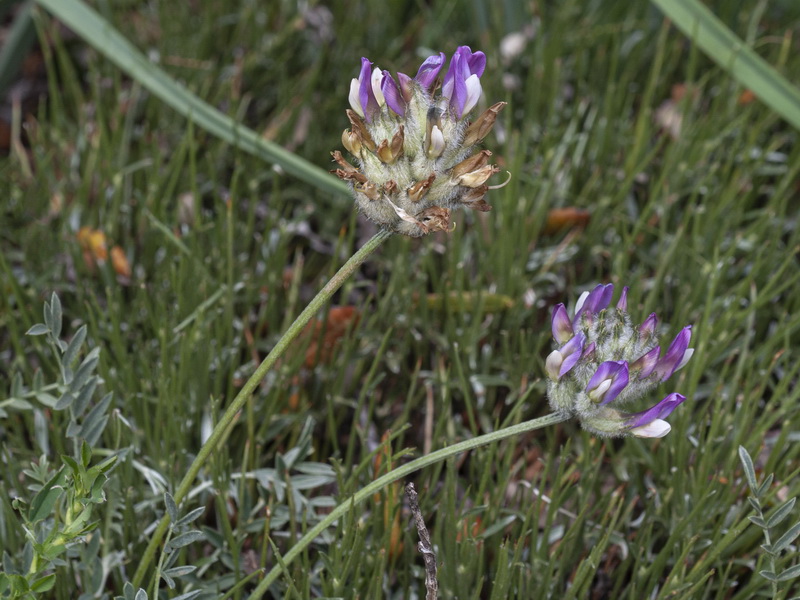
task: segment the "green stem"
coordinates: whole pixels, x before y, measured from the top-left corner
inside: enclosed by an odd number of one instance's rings
[[[314,315],[375,250],[381,246],[392,234],[382,230],[376,234],[346,262],[311,301],[283,335],[272,350],[247,381],[233,400],[217,424],[191,464],[174,494],[175,503],[180,503],[189,491],[198,473],[218,444],[240,410],[262,380],[299,334]],[[143,554],[133,578],[134,589],[139,587],[149,566],[153,560],[155,553],[169,526],[169,516],[165,513],[153,534]]]
[[[403,465],[373,481],[340,504],[315,526],[311,529],[282,557],[281,563],[273,567],[248,598],[248,600],[258,600],[283,572],[285,567],[298,555],[302,552],[327,528],[358,504],[390,484],[399,480],[416,471],[460,453],[511,437],[565,421],[571,417],[553,413],[543,417],[518,424],[443,448]]]

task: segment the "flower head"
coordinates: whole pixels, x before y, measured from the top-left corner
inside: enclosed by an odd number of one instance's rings
[[[446,62],[444,52],[425,58],[414,78],[399,72],[395,77],[388,71],[377,68],[366,58],[362,58],[359,74],[350,84],[348,117],[352,128],[343,132],[342,143],[355,158],[356,165],[350,164],[339,151],[331,153],[339,167],[332,172],[351,185],[357,205],[367,217],[387,229],[414,237],[449,228],[450,211],[460,205],[482,212],[492,208],[483,198],[490,188],[486,181],[500,169],[488,162],[491,152],[474,148],[491,130],[505,102],[495,103],[471,124],[466,121],[467,114],[475,107],[482,93],[480,78],[486,67],[486,56],[481,52],[472,52],[468,46],[461,46],[453,54],[439,93],[440,74]]]
[[[685,398],[682,394],[672,393],[650,409],[636,413],[622,412],[620,408],[645,395],[687,363],[694,351],[689,346],[691,338],[691,326],[684,327],[672,341],[663,357],[658,342],[656,315],[652,313],[640,326],[634,326],[627,311],[627,296],[628,288],[624,288],[616,306],[612,307],[613,285],[599,285],[579,298],[571,319],[563,303],[554,308],[551,325],[553,336],[558,346],[547,358],[546,369],[549,378],[548,399],[554,410],[577,417],[584,428],[597,434],[611,436],[632,435],[640,437],[664,437],[671,429],[665,419]]]

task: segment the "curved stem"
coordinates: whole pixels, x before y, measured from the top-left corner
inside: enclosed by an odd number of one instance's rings
[[[279,564],[273,567],[248,598],[248,600],[260,599],[270,585],[281,575],[285,568],[296,556],[302,552],[327,528],[361,502],[390,484],[416,471],[457,454],[517,435],[562,422],[571,417],[553,413],[543,417],[525,422],[442,448],[399,467],[375,480],[338,505],[335,509],[310,530],[283,556]]]
[[[189,491],[198,473],[225,434],[237,414],[265,376],[283,354],[313,316],[376,249],[380,247],[393,233],[381,230],[350,258],[317,294],[279,340],[272,350],[246,382],[231,403],[192,462],[174,494],[175,503],[180,503]],[[166,513],[162,518],[152,536],[142,556],[132,581],[135,589],[139,587],[149,566],[153,560],[155,553],[169,526],[169,517]]]

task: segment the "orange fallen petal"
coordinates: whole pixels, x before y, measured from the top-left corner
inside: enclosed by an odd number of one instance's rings
[[[738,102],[739,105],[744,106],[749,104],[755,101],[757,97],[753,91],[749,89],[746,89],[739,95]]]
[[[546,224],[543,231],[544,234],[551,234],[569,227],[584,227],[589,224],[590,216],[589,211],[584,210],[571,207],[561,208],[551,209],[548,213]]]
[[[356,308],[351,306],[332,307],[328,314],[327,322],[316,318],[308,324],[301,335],[306,338],[310,336],[312,339],[307,348],[304,365],[308,368],[312,368],[319,363],[327,363],[331,361],[335,347],[348,330],[355,326],[360,318],[360,314]]]
[[[125,253],[120,246],[114,245],[111,250],[111,261],[115,272],[119,275],[126,277],[131,277],[131,268],[129,262]]]

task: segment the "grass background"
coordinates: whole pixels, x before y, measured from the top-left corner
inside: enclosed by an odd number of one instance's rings
[[[736,449],[743,444],[764,473],[775,472],[774,503],[798,494],[798,386],[800,149],[796,131],[730,79],[646,3],[349,2],[297,6],[297,2],[153,2],[94,2],[95,9],[174,78],[218,109],[326,170],[345,126],[348,86],[364,55],[384,68],[412,73],[427,54],[467,44],[488,54],[484,100],[510,102],[486,145],[513,179],[488,197],[495,210],[487,215],[458,214],[456,231],[419,240],[393,237],[337,295],[333,304],[357,310],[358,321],[334,313],[269,375],[205,470],[183,510],[204,506],[203,540],[181,550],[180,563],[200,567],[178,585],[215,598],[260,567],[271,567],[310,523],[393,464],[401,463],[403,448],[433,449],[547,412],[542,362],[550,348],[549,309],[602,281],[631,286],[629,305],[635,318],[657,311],[668,335],[693,322],[695,357],[661,392],[680,391],[690,399],[670,418],[674,431],[663,440],[596,440],[569,423],[476,451],[418,473],[413,479],[437,550],[443,598],[750,598],[771,588],[756,572],[765,567]],[[56,290],[65,308],[65,336],[87,323],[91,345],[99,348],[103,391],[114,391],[116,406],[96,454],[131,449],[112,474],[92,549],[59,568],[53,598],[120,593],[148,539],[148,526],[164,513],[163,492],[175,486],[225,405],[309,299],[374,229],[355,215],[349,198],[320,190],[212,137],[153,97],[40,10],[36,13],[50,93],[28,118],[19,145],[1,160],[0,367],[8,388],[13,373],[55,381],[58,373],[49,348],[23,333],[41,318],[41,304]],[[398,486],[356,509],[300,558],[270,593],[275,597],[412,598],[424,594],[422,562]],[[38,407],[0,420],[0,538],[8,555],[20,553],[25,539],[9,497],[29,494],[23,469],[46,453],[53,462],[65,449],[63,415]],[[800,13],[792,2],[711,2],[714,12],[791,81],[800,81]],[[122,249],[132,271],[119,277],[109,262],[89,267],[76,234],[82,226],[96,228]],[[546,230],[548,211],[565,206],[588,210],[592,216],[584,229]],[[499,50],[504,36],[520,30],[527,36],[523,53],[505,60]],[[659,110],[681,117],[680,133],[669,135]],[[325,351],[337,328],[349,329],[331,352]],[[245,598],[252,581],[232,594]],[[796,564],[792,551],[780,564]]]

